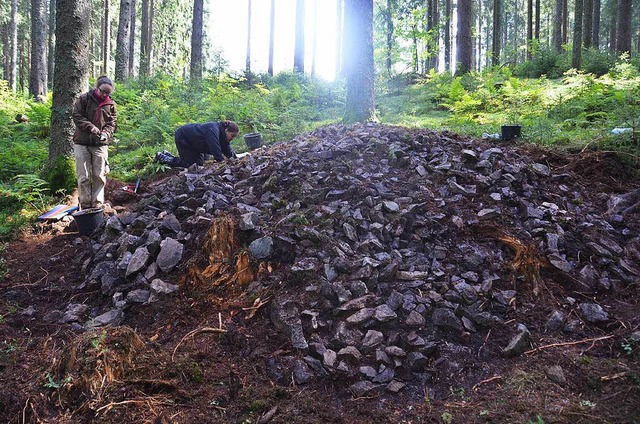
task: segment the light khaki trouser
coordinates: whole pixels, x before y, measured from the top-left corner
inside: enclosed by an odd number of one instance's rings
[[[78,189],[79,201],[81,209],[85,209],[98,206],[98,204],[104,203],[104,191],[106,183],[106,175],[108,172],[108,146],[89,146],[74,144],[74,152],[77,176],[78,178]]]

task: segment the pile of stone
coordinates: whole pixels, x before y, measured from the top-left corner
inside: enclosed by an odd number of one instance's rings
[[[556,172],[546,163],[537,163],[513,145],[491,145],[484,141],[431,131],[367,124],[351,126],[328,126],[272,147],[261,149],[235,163],[182,172],[141,202],[137,211],[109,217],[83,266],[86,287],[98,287],[112,299],[112,307],[84,322],[80,305],[71,305],[61,319],[88,328],[120,322],[127,307],[152,301],[179,288],[166,281],[192,248],[193,229],[208,226],[219,214],[237,215],[240,229],[255,262],[269,261],[276,265],[273,274],[263,274],[252,283],[249,290],[273,293],[269,317],[300,354],[294,357],[268,359],[267,368],[274,379],[286,381],[290,371],[298,385],[323,376],[347,376],[356,396],[381,387],[396,393],[413,377],[427,379],[434,368],[454,374],[464,368],[462,357],[475,360],[498,354],[514,357],[530,347],[531,323],[514,321],[514,305],[533,298],[534,284],[554,284],[565,290],[561,307],[543,306],[549,317],[543,331],[572,335],[611,319],[611,313],[592,300],[571,298],[571,290],[596,293],[620,290],[639,280],[640,244],[637,219],[633,216],[606,213],[608,195],[591,193],[570,174]],[[491,329],[511,333],[501,352],[483,346]],[[529,274],[513,264],[516,245],[524,246],[530,254]]]

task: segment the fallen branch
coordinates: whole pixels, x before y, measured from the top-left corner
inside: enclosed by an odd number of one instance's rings
[[[482,385],[493,381],[502,379],[502,376],[495,376],[479,382],[473,386],[472,391],[476,392],[478,388]]]
[[[539,351],[553,347],[558,347],[575,345],[604,340],[609,339],[615,337],[612,335],[608,335],[608,336],[586,339],[578,341],[573,342],[557,343],[541,346],[539,347],[525,352],[525,354],[532,354]]]
[[[202,328],[193,330],[185,335],[176,346],[173,351],[171,359],[175,363],[174,357],[177,350],[182,343],[189,337],[194,336],[200,333],[226,333],[227,330],[219,328],[207,327]]]
[[[601,376],[600,379],[602,381],[610,381],[614,380],[627,376],[629,372],[627,371],[623,371],[625,372],[620,372],[612,375],[606,376]]]

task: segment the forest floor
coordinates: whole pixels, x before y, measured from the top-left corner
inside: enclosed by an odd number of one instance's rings
[[[63,310],[72,302],[98,308],[112,301],[97,290],[77,290],[84,279],[78,261],[87,245],[72,226],[61,230],[41,225],[8,246],[5,255],[6,277],[0,284],[0,421],[10,423],[131,423],[135,422],[172,423],[487,423],[640,423],[640,341],[632,338],[640,329],[640,296],[638,284],[597,296],[597,301],[612,317],[608,322],[590,327],[573,339],[537,338],[526,353],[516,358],[505,358],[497,354],[461,366],[466,370],[479,370],[474,381],[465,379],[469,373],[461,373],[459,384],[449,384],[449,392],[432,397],[424,387],[410,384],[398,393],[379,391],[360,396],[349,391],[350,381],[337,377],[317,379],[305,385],[297,385],[291,377],[285,382],[275,382],[265,370],[264,358],[297,355],[286,338],[275,329],[264,306],[248,317],[244,297],[235,291],[217,292],[215,298],[192,287],[128,311],[123,326],[104,330],[100,340],[89,340],[77,328],[39,318],[48,311]],[[582,169],[597,169],[590,176],[593,187],[608,186],[615,180],[618,189],[638,187],[638,180],[621,180],[617,170],[604,170],[601,154],[582,155]],[[63,390],[67,382],[57,380],[55,370],[75,361],[86,367],[84,393]],[[549,315],[542,313],[538,298],[531,295],[518,301],[517,319],[544,327]],[[484,335],[485,348],[497,353],[508,341],[499,328]],[[543,298],[560,304],[566,296],[594,299],[590,293],[564,292],[551,285],[556,292]],[[142,182],[141,193],[162,184],[169,176]],[[563,369],[564,378],[548,375],[551,363]],[[119,212],[135,207],[136,198],[119,203]],[[108,197],[123,184],[111,181]],[[121,353],[111,357],[108,348],[95,352],[99,344]],[[180,285],[180,275],[175,275],[168,281]],[[545,152],[533,150],[528,154],[541,156]],[[91,369],[90,360],[102,364]]]

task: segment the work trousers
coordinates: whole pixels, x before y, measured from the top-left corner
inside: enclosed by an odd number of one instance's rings
[[[78,191],[80,208],[83,209],[100,206],[104,201],[104,191],[106,183],[106,175],[109,171],[108,164],[108,146],[89,146],[74,144],[74,152],[77,176],[78,178]]]

